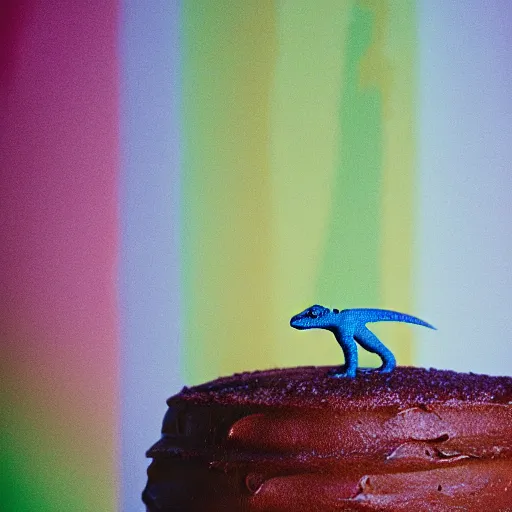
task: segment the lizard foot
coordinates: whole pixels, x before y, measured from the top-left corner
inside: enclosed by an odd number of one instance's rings
[[[356,376],[356,370],[354,369],[347,369],[345,365],[337,368],[333,368],[328,371],[328,375],[331,377],[338,378],[355,378]]]
[[[380,373],[390,373],[394,371],[395,367],[395,365],[384,365],[376,369]]]
[[[380,372],[381,370],[381,368],[368,367],[359,367],[357,370],[358,373],[367,374]]]

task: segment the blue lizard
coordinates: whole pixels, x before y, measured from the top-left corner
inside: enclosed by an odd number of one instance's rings
[[[396,361],[394,356],[366,326],[366,322],[393,321],[411,323],[434,329],[436,328],[418,318],[405,314],[393,311],[378,309],[349,309],[341,310],[335,309],[331,310],[319,305],[314,305],[291,318],[290,325],[296,329],[303,330],[317,328],[329,330],[333,333],[342,349],[345,357],[345,364],[339,368],[331,371],[330,376],[355,378],[358,364],[358,358],[356,341],[369,352],[376,353],[382,360],[381,373],[387,373],[393,371],[396,366]]]

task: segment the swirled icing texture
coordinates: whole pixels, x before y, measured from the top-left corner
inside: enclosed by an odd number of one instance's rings
[[[148,471],[148,482],[142,497],[149,511],[213,512],[220,511],[268,512],[355,511],[512,511],[512,377],[498,377],[401,367],[391,374],[362,373],[355,379],[337,379],[327,376],[328,367],[308,367],[239,374],[184,390],[168,400],[169,409],[164,419],[161,439],[146,454],[153,459]]]

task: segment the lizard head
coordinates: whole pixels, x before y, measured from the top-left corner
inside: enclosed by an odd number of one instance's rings
[[[326,317],[329,315],[330,311],[328,308],[318,305],[313,305],[302,312],[294,316],[290,321],[291,327],[301,330],[316,328],[327,328],[330,322],[328,322]]]

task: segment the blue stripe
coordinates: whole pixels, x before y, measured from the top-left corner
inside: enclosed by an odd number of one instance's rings
[[[178,248],[179,228],[179,167],[180,159],[179,136],[179,3],[157,0],[149,4],[143,0],[123,0],[120,39],[121,75],[121,153],[122,161],[120,183],[121,245],[119,268],[119,301],[121,324],[121,440],[119,509],[125,511],[142,511],[141,493],[146,481],[147,460],[143,454],[159,436],[166,398],[181,387],[179,352],[179,253]]]

